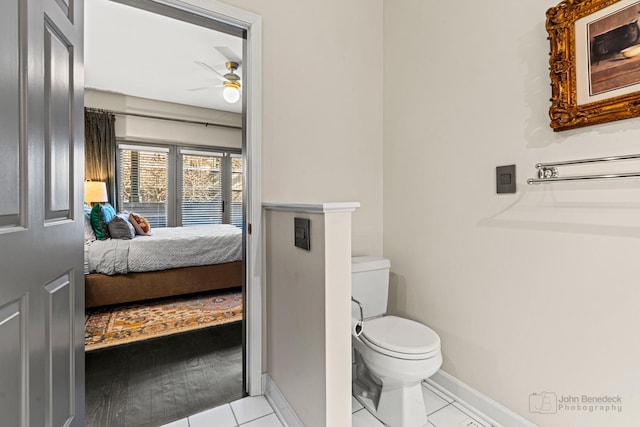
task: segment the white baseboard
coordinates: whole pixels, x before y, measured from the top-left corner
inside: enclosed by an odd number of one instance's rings
[[[491,422],[496,427],[538,427],[537,425],[519,415],[498,403],[449,374],[439,369],[433,376],[426,380],[426,382],[449,396],[470,410],[476,412],[489,418],[487,421]]]
[[[304,427],[303,423],[300,420],[294,410],[293,410],[275,382],[270,378],[268,374],[263,374],[262,379],[263,379],[262,383],[263,393],[265,397],[269,402],[273,408],[277,416],[285,427]]]
[[[442,370],[440,370],[426,381],[427,383],[449,396],[467,409],[486,419],[495,427],[538,427],[537,425],[512,411]],[[266,374],[262,374],[262,387],[264,396],[268,400],[284,427],[305,427],[273,380]]]

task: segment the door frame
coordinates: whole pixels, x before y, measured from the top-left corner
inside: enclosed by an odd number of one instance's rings
[[[160,7],[165,6],[182,11],[195,18],[203,18],[246,30],[246,45],[243,60],[243,163],[245,171],[245,187],[243,191],[245,199],[244,261],[245,293],[244,305],[245,319],[245,335],[244,339],[245,351],[244,363],[245,391],[251,396],[262,395],[262,245],[261,230],[262,206],[261,169],[262,127],[262,20],[260,16],[215,0],[111,0],[116,2],[144,8],[161,14]]]

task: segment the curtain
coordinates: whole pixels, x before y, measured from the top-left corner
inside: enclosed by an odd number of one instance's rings
[[[109,201],[117,211],[116,165],[115,164],[116,152],[115,119],[114,114],[108,111],[85,108],[85,180],[97,181],[101,181],[106,183]]]

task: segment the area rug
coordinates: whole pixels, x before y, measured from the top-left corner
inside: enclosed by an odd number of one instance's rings
[[[92,309],[88,309],[85,315],[85,351],[89,351],[143,340],[242,320],[242,294],[240,290],[234,290],[168,298],[146,302],[126,304]]]

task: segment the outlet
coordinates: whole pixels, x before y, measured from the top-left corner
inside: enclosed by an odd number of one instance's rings
[[[507,166],[502,166],[496,167],[496,191],[498,194],[507,193],[516,193],[516,165],[509,165]]]
[[[294,218],[294,232],[295,240],[294,242],[295,246],[308,251],[310,250],[310,220],[302,218]]]

